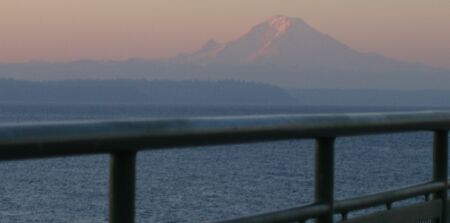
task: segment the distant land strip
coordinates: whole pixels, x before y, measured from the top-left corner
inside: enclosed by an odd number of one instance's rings
[[[291,106],[415,106],[450,107],[450,91],[442,90],[387,90],[365,89],[317,89],[283,88],[273,85],[261,83],[231,80],[215,81],[186,80],[182,81],[162,80],[130,80],[126,79],[104,80],[69,80],[47,81],[30,81],[10,79],[0,79],[0,103],[39,103],[74,104],[143,104],[166,105],[262,105],[273,106],[278,105]]]

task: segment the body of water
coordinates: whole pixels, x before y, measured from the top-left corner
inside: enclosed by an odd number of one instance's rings
[[[138,154],[137,165],[136,222],[207,222],[282,209],[309,203],[313,200],[313,140],[288,140],[277,142],[191,148],[143,152]],[[0,162],[0,222],[107,222],[109,156],[105,155],[97,155],[46,159]],[[340,138],[336,142],[335,194],[337,198],[351,197],[409,185],[431,180],[432,134],[427,132],[414,133]],[[66,105],[0,104],[0,123],[8,123],[100,119],[122,119],[201,116],[218,116],[266,114],[397,111],[430,110],[426,108],[369,108],[325,107],[185,107],[130,105]]]

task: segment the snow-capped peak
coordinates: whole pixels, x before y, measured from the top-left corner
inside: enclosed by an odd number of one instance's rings
[[[301,19],[277,15],[279,16],[273,16],[251,28],[246,34],[232,41],[222,44],[215,41],[209,41],[198,51],[186,57],[186,61],[203,64],[215,63],[218,64],[230,64],[267,63],[283,65],[296,66],[303,63],[316,65],[319,57],[320,58],[333,60],[332,55],[342,55],[348,51],[347,47],[341,44],[328,36],[317,31],[306,23]]]
[[[274,16],[270,18],[269,19],[267,22],[272,28],[277,30],[279,32],[286,32],[288,28],[291,24],[291,18],[290,18],[286,16]]]

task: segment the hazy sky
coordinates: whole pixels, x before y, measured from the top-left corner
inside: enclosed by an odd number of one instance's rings
[[[273,15],[284,15],[301,18],[317,29],[332,36],[357,50],[377,52],[390,57],[411,61],[418,61],[432,65],[450,68],[450,0],[260,0],[90,0],[0,0],[0,62],[5,63],[35,60],[58,61],[85,59],[124,59],[132,57],[157,58],[170,56],[181,52],[192,51],[211,38],[221,41],[226,41],[234,38],[245,32],[253,25]]]

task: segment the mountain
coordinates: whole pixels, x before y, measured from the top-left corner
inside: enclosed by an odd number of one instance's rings
[[[291,18],[284,16],[275,16],[255,26],[248,32],[244,35],[230,42],[221,44],[213,40],[208,41],[201,49],[194,53],[189,55],[185,55],[184,62],[206,64],[268,64],[283,66],[310,67],[344,67],[361,57],[361,53],[355,51],[347,46],[316,30],[299,18]],[[372,55],[363,55],[369,57]]]
[[[226,43],[219,43],[213,40],[208,41],[202,48],[193,53],[178,56],[175,60],[179,63],[201,66],[212,76],[266,82],[286,87],[315,88],[362,88],[385,89],[405,89],[409,90],[420,89],[450,89],[450,71],[431,67],[421,64],[394,60],[375,53],[365,53],[357,51],[327,35],[316,30],[301,19],[284,16],[274,16],[256,25],[241,37]]]
[[[406,66],[410,64],[394,61],[373,53],[362,53],[355,50],[325,34],[318,31],[299,18],[292,18],[285,16],[274,16],[255,26],[242,36],[236,39],[226,43],[219,43],[213,40],[208,41],[202,48],[194,53],[180,56],[178,60],[188,63],[199,64],[248,65],[261,65],[268,64],[273,66],[302,68],[339,69],[376,68],[393,66]]]
[[[375,53],[364,53],[356,50],[315,29],[301,19],[284,16],[274,16],[251,28],[247,33],[233,40],[223,43],[211,40],[195,52],[184,54],[172,58],[157,60],[144,60],[136,59],[120,61],[79,61],[63,63],[36,63],[8,64],[0,65],[0,78],[11,78],[29,80],[101,79],[137,79],[160,80],[205,80],[209,81],[234,80],[253,82],[260,82],[287,88],[328,89],[367,89],[390,90],[450,90],[450,71],[421,64],[394,60]]]

